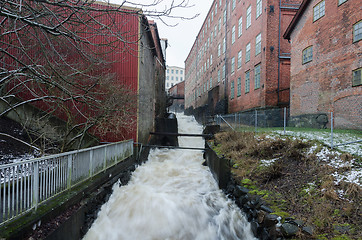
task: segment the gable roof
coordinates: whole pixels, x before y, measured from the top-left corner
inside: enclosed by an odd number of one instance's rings
[[[285,32],[283,36],[283,38],[290,40],[290,37],[295,27],[298,23],[304,12],[311,1],[312,0],[303,0],[303,1],[300,6],[299,9],[292,20]]]

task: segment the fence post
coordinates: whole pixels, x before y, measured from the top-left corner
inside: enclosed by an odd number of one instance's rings
[[[284,135],[286,135],[286,107],[284,107]]]
[[[234,125],[236,129],[237,126],[237,113],[235,113],[234,116]]]
[[[333,121],[334,123],[333,116],[333,112],[331,112],[331,147],[333,150],[334,145],[333,147]]]
[[[39,163],[38,161],[33,164],[33,191],[32,202],[32,206],[36,208],[34,209],[37,209],[39,201]]]
[[[257,122],[258,120],[257,115],[257,111],[255,108],[255,133],[257,133]]]

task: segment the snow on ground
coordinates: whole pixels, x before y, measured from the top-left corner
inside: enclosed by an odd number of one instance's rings
[[[336,170],[332,175],[335,180],[335,184],[338,185],[342,181],[358,184],[362,188],[362,169],[361,162],[357,162],[356,157],[348,161],[341,159],[342,152],[353,154],[358,156],[362,156],[362,142],[358,143],[350,144],[349,145],[339,146],[334,149],[329,148],[325,146],[321,148],[316,144],[311,147],[307,153],[308,154],[314,153],[320,161],[334,168]],[[317,140],[325,145],[330,146],[331,142],[331,136],[329,132],[308,132],[286,131],[286,135],[301,139],[312,140]],[[357,139],[355,134],[343,133],[333,133],[333,144],[336,145],[344,143],[356,141],[362,139]],[[274,131],[272,132],[284,137],[284,131]]]
[[[300,131],[286,131],[286,135],[295,137],[303,139],[313,140],[317,140],[325,144],[326,145],[331,146],[331,133],[329,132],[322,132],[318,131],[316,132],[308,131],[304,132]],[[335,146],[337,145],[355,141],[362,140],[362,133],[360,138],[357,138],[355,134],[343,133],[333,133],[333,145]],[[335,147],[335,148],[341,151],[346,152],[360,156],[362,156],[362,142],[351,144]],[[273,131],[273,133],[278,133],[276,134],[284,135],[284,131]]]

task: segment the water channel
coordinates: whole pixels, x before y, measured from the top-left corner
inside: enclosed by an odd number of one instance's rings
[[[251,232],[250,227],[243,214],[236,205],[225,196],[223,192],[219,189],[208,168],[202,165],[203,161],[202,151],[198,150],[162,149],[156,149],[151,151],[147,162],[136,169],[128,185],[119,187],[119,183],[114,185],[113,192],[108,201],[102,206],[97,218],[83,240],[105,239],[110,240],[211,240],[229,240],[238,239],[247,240],[255,239]],[[178,114],[179,133],[202,133],[202,127],[193,118]],[[179,146],[192,147],[204,147],[203,139],[192,137],[179,137]]]

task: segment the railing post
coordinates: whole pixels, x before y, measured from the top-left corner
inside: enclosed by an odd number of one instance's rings
[[[107,146],[105,146],[104,149],[104,166],[103,170],[107,169],[106,168],[107,158]]]
[[[67,189],[70,189],[71,188],[72,176],[72,155],[68,155],[68,161],[67,176]]]
[[[93,149],[89,151],[89,162],[90,160],[89,167],[89,176],[92,177],[93,175]]]
[[[333,150],[334,145],[333,147],[333,121],[334,123],[333,116],[333,112],[331,112],[331,147]]]
[[[34,162],[33,167],[33,185],[32,183],[33,187],[32,192],[33,192],[32,197],[32,207],[36,207],[34,208],[37,209],[39,201],[39,162],[37,161],[38,162]]]

